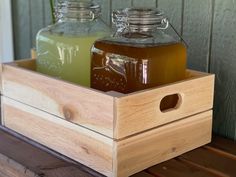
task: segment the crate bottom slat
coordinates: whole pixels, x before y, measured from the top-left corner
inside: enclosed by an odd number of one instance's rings
[[[77,161],[109,177],[125,177],[136,173],[156,164],[175,157],[210,142],[211,138],[212,110],[188,118],[171,123],[119,141],[114,140],[96,133],[47,113],[3,96],[3,113],[4,125],[9,128],[44,145]]]

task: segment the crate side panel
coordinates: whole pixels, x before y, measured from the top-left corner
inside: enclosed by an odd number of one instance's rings
[[[108,95],[75,85],[62,81],[54,79],[50,77],[45,76],[32,71],[26,70],[18,67],[7,65],[3,65],[3,95],[16,100],[32,106],[49,113],[60,117],[69,121],[83,126],[105,135],[113,138],[113,97]]]
[[[169,85],[147,91],[142,92],[121,98],[116,98],[117,110],[117,120],[115,129],[116,131],[114,134],[117,139],[121,138],[137,133],[171,122],[180,119],[202,112],[212,109],[213,105],[214,85],[214,75],[207,75],[202,77],[190,79],[185,81],[174,84]],[[179,106],[178,108],[169,110],[166,112],[161,112],[160,107],[161,101],[166,95],[178,94],[180,95]]]
[[[23,104],[8,98],[3,97],[4,121],[4,125],[9,128],[56,151],[77,161],[105,175],[110,176],[112,172],[112,156],[113,140],[84,128],[68,122],[64,120],[48,114],[44,112]]]
[[[170,159],[208,143],[211,141],[212,121],[212,111],[208,111],[197,115],[190,118],[178,121],[144,133],[138,135],[118,142],[117,145],[117,177],[129,176],[145,169],[149,167]]]

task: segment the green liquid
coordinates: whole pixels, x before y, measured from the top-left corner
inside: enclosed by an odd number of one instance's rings
[[[80,85],[90,87],[90,77],[91,55],[91,48],[95,41],[103,35],[89,36],[76,37],[66,36],[62,36],[55,34],[51,34],[48,32],[44,32],[39,34],[37,38],[37,71],[57,78],[79,84]]]

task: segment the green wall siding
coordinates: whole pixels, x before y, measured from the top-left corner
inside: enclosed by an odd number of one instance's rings
[[[216,75],[216,86],[214,118],[214,131],[219,134],[236,140],[236,53],[236,35],[235,31],[236,27],[236,0],[151,0],[96,0],[102,4],[103,9],[102,18],[109,25],[111,25],[111,20],[109,15],[113,9],[135,6],[138,7],[158,7],[164,10],[175,28],[183,37],[188,44],[188,67],[194,69],[215,73]],[[35,36],[38,30],[51,23],[50,10],[48,0],[12,0],[13,6],[13,21],[14,29],[15,51],[16,60],[17,59],[30,57],[30,48],[35,47]],[[175,35],[171,28],[170,32]]]

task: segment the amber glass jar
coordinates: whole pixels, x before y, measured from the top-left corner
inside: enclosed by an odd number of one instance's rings
[[[126,8],[126,9],[113,11],[113,22],[116,27],[116,31],[113,37],[107,37],[96,41],[92,49],[91,80],[91,87],[103,91],[115,91],[123,93],[129,93],[181,80],[185,77],[186,65],[186,60],[187,54],[185,45],[171,36],[165,33],[165,31],[168,27],[169,23],[162,12],[157,9]]]

